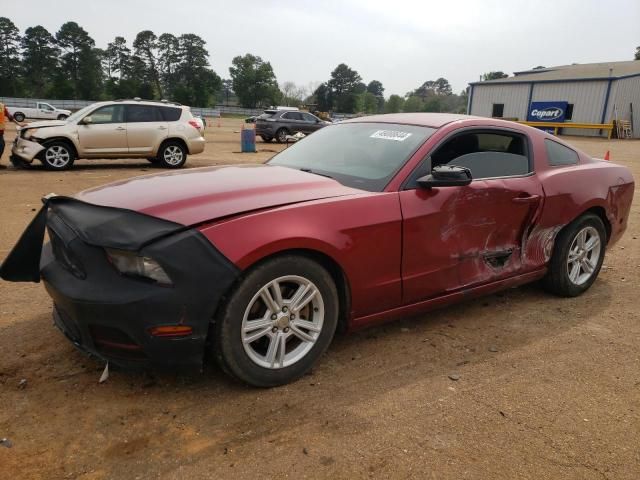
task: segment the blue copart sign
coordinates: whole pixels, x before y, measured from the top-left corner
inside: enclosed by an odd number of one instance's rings
[[[557,122],[565,122],[565,115],[568,102],[564,101],[548,101],[546,102],[531,102],[528,113],[527,120],[530,121]]]

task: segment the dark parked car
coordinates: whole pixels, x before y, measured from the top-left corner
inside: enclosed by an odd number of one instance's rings
[[[269,142],[275,138],[278,143],[285,143],[287,135],[291,135],[296,133],[301,132],[307,135],[314,132],[319,129],[332,123],[325,121],[307,112],[297,111],[290,111],[266,110],[265,113],[257,117],[256,122],[256,135],[259,135],[265,142]]]
[[[252,385],[272,386],[290,382],[310,370],[330,344],[337,329],[352,330],[539,280],[552,293],[573,298],[595,283],[607,249],[620,239],[626,228],[634,191],[634,180],[628,168],[591,157],[562,140],[534,128],[507,121],[446,114],[393,114],[354,119],[330,126],[280,152],[265,165],[229,165],[132,178],[67,197],[50,197],[0,268],[0,278],[13,281],[42,281],[54,302],[54,322],[77,347],[119,365],[200,365],[208,349],[226,372]],[[46,228],[50,242],[41,248]]]

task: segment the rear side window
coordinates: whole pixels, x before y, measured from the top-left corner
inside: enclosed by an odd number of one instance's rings
[[[170,107],[159,107],[160,112],[162,117],[164,121],[172,122],[180,119],[182,113],[182,109],[178,108]]]
[[[573,150],[552,140],[546,139],[545,143],[547,154],[548,162],[550,166],[560,166],[577,164],[579,160],[577,153]]]
[[[303,120],[302,115],[298,112],[285,112],[281,117],[282,119],[291,120]]]
[[[127,113],[127,123],[154,122],[159,121],[163,121],[159,108],[154,106],[146,105],[126,105]]]

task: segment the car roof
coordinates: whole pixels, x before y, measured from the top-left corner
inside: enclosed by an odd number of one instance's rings
[[[479,119],[487,120],[486,118],[461,114],[441,113],[398,113],[394,114],[386,114],[361,117],[346,120],[340,123],[391,123],[413,125],[435,128],[439,128],[449,123],[462,120]]]
[[[91,104],[94,106],[103,106],[115,104],[136,105],[163,106],[177,108],[188,109],[190,107],[170,102],[166,102],[149,100],[142,100],[126,99],[124,100],[113,100],[98,102]]]

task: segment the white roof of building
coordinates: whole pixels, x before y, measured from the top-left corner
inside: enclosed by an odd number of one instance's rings
[[[585,64],[575,64],[551,67],[547,68],[514,72],[514,76],[493,80],[477,82],[472,82],[472,85],[495,84],[511,83],[550,82],[577,80],[594,80],[596,79],[605,80],[609,78],[617,78],[640,75],[640,60],[634,61],[608,62]]]

